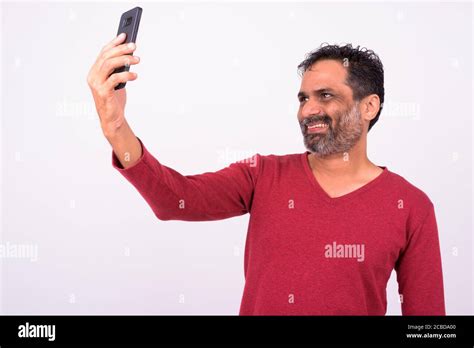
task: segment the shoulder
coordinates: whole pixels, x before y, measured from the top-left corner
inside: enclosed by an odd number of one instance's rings
[[[268,183],[273,183],[275,178],[288,178],[295,177],[297,173],[302,172],[302,161],[303,155],[302,153],[282,154],[265,154],[257,153],[249,159],[243,160],[252,166],[257,178],[264,178],[263,180]]]
[[[294,153],[290,154],[277,154],[259,155],[260,159],[265,165],[272,166],[279,166],[284,165],[293,164],[296,162],[301,162],[301,160],[304,155],[303,153]]]
[[[409,223],[416,225],[422,222],[426,217],[434,208],[433,203],[427,193],[401,175],[388,170],[388,181],[391,188],[391,192],[396,195],[397,201],[400,207],[407,210],[409,214]]]
[[[399,174],[398,174],[387,169],[388,174],[391,184],[407,197],[416,202],[420,204],[427,205],[433,204],[432,203],[428,195],[420,188],[416,186],[411,182]]]

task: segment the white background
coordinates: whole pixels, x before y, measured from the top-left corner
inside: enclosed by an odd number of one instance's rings
[[[236,160],[258,152],[263,155],[304,152],[303,139],[296,119],[299,79],[296,68],[306,54],[324,42],[366,46],[379,54],[385,67],[386,108],[369,134],[368,148],[371,161],[401,175],[428,194],[435,206],[440,236],[448,314],[473,314],[472,173],[472,3],[286,2],[100,2],[2,2],[1,7],[1,199],[1,243],[37,245],[38,259],[3,257],[1,273],[1,314],[238,314],[244,282],[243,255],[248,216],[213,222],[158,221],[136,190],[111,166],[111,147],[102,135],[85,76],[101,48],[115,36],[121,13],[138,5],[144,9],[135,52],[142,62],[131,70],[138,72],[138,80],[127,84],[128,100],[126,112],[129,123],[153,155],[163,163],[186,175],[217,170]],[[387,290],[388,314],[400,314],[396,282],[392,276]]]

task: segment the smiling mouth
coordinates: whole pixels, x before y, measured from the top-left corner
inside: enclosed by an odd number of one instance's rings
[[[329,124],[325,122],[317,122],[315,123],[311,123],[306,127],[308,133],[318,133],[326,131],[329,127]]]

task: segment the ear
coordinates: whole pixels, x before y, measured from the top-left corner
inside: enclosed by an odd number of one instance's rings
[[[361,103],[361,113],[362,119],[366,120],[368,122],[375,118],[380,109],[380,100],[379,96],[375,94],[372,94],[362,99]]]

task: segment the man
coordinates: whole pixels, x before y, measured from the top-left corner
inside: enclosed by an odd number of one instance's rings
[[[396,270],[403,315],[445,315],[444,295],[439,241],[433,204],[425,194],[398,175],[372,163],[366,156],[367,133],[378,120],[384,100],[383,67],[377,55],[369,50],[347,46],[324,45],[310,54],[298,67],[303,74],[298,96],[300,104],[297,116],[307,150],[303,153],[280,156],[259,154],[215,172],[184,176],[156,160],[132,131],[124,116],[125,90],[114,91],[117,83],[135,80],[136,74],[128,72],[110,75],[114,68],[127,64],[137,64],[140,59],[127,55],[136,49],[121,43],[124,37],[117,37],[102,50],[88,77],[104,134],[113,148],[112,165],[138,190],[159,219],[193,221],[216,220],[251,213],[245,249],[244,269],[246,281],[240,311],[240,315],[384,315],[386,311],[386,286],[392,270]]]

